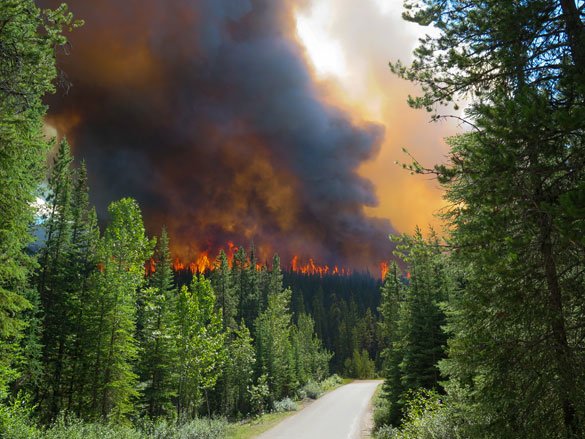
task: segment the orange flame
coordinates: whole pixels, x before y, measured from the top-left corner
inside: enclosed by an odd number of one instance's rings
[[[176,257],[173,265],[175,271],[181,271],[185,269],[185,264],[181,261],[180,261],[179,257]]]
[[[381,264],[380,262],[381,272],[381,276],[382,280],[384,280],[388,271],[388,265],[386,262],[382,262]]]
[[[321,265],[317,264],[313,258],[309,258],[308,262],[301,262],[299,255],[294,255],[289,266],[291,272],[309,275],[317,275],[321,277],[329,275],[348,276],[354,272],[350,269],[337,266]],[[216,258],[210,257],[209,252],[205,251],[200,254],[196,260],[188,263],[183,262],[179,257],[175,257],[173,265],[175,271],[182,271],[186,270],[194,274],[216,270]],[[238,249],[232,242],[228,242],[226,254],[230,267],[232,266],[234,256]],[[380,263],[382,278],[383,280],[388,270],[388,263]],[[146,265],[147,274],[155,271],[154,261]],[[253,268],[259,272],[263,269],[263,263],[256,263]],[[249,259],[246,266],[250,266],[251,262]]]
[[[323,265],[323,266],[316,264],[313,258],[310,258],[308,263],[303,264],[299,262],[299,257],[295,255],[291,261],[290,267],[292,272],[305,274],[312,275],[318,275],[322,277],[326,275],[341,275],[343,276],[352,274],[350,269],[340,268],[338,266],[330,267],[327,265]]]
[[[155,273],[156,269],[156,264],[154,259],[152,258],[150,258],[144,265],[146,276],[150,276]]]

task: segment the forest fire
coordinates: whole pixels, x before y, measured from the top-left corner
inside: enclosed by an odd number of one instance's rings
[[[299,273],[323,276],[328,274],[335,275],[349,275],[352,271],[349,269],[341,268],[341,269],[337,266],[330,267],[327,265],[322,266],[315,264],[313,258],[310,258],[308,263],[303,264],[299,262],[299,256],[294,256],[292,260],[290,265],[291,271]]]
[[[292,272],[307,275],[315,275],[321,277],[330,275],[335,276],[349,276],[355,271],[351,269],[343,267],[317,264],[313,258],[309,258],[307,262],[301,261],[298,255],[295,255],[288,265],[283,264],[282,268]],[[173,257],[172,266],[175,272],[187,271],[193,274],[205,273],[215,270],[219,263],[219,250],[215,257],[210,257],[209,251],[203,251],[194,261],[186,262],[178,256]],[[239,248],[235,246],[232,242],[229,242],[225,253],[230,267],[233,267],[233,263],[234,257]],[[156,261],[151,258],[145,265],[145,270],[147,275],[152,275],[156,270]],[[383,280],[388,270],[388,264],[384,262],[379,264],[381,269],[381,279]],[[256,262],[254,268],[257,271],[261,271],[269,265]],[[250,265],[250,260],[248,257],[246,265]]]
[[[388,264],[385,262],[381,262],[383,263],[380,263],[381,272],[381,276],[382,280],[384,280],[388,271]]]
[[[391,259],[393,249],[386,236],[397,231],[386,216],[371,216],[367,210],[379,204],[375,185],[359,172],[362,164],[378,157],[387,133],[382,123],[363,120],[351,111],[324,100],[322,87],[312,80],[312,72],[297,37],[293,3],[281,1],[235,2],[216,0],[171,3],[158,0],[130,1],[136,8],[122,7],[115,0],[96,0],[92,2],[75,2],[75,14],[88,21],[83,31],[71,34],[72,56],[60,59],[73,86],[70,91],[47,98],[51,108],[47,121],[60,135],[67,135],[78,159],[87,159],[89,180],[98,216],[106,218],[109,202],[129,195],[139,202],[147,231],[157,235],[164,225],[169,235],[172,257],[178,256],[177,268],[199,271],[212,268],[217,250],[223,246],[229,259],[227,242],[256,243],[258,259],[263,262],[277,250],[285,266],[299,254],[298,271],[325,275],[350,270],[378,272],[380,261]],[[127,26],[110,26],[108,19],[115,22],[126,17]],[[42,0],[43,6],[59,6],[57,0]]]

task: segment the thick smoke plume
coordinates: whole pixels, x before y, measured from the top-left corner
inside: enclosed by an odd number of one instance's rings
[[[295,255],[324,264],[373,269],[392,254],[387,235],[394,231],[389,221],[365,216],[364,207],[377,204],[372,184],[355,173],[361,163],[377,154],[384,134],[381,125],[355,123],[348,114],[320,100],[300,45],[296,42],[292,0],[70,0],[70,9],[87,24],[72,34],[70,54],[60,58],[60,65],[73,85],[68,94],[61,93],[52,98],[49,122],[72,141],[77,158],[87,160],[94,203],[102,213],[110,201],[127,195],[139,199],[148,229],[154,235],[165,224],[171,236],[173,251],[185,260],[195,259],[201,251],[213,252],[230,242],[247,246],[252,240],[263,259],[278,251],[285,264]],[[48,0],[42,6],[55,6]]]

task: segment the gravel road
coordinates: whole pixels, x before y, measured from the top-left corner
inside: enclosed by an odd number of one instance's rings
[[[354,381],[335,390],[325,395],[307,407],[283,421],[275,427],[259,436],[258,439],[359,439],[368,414],[369,401],[377,388],[383,381]]]

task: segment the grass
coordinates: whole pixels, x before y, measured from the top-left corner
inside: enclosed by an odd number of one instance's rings
[[[243,421],[229,426],[227,432],[226,439],[250,439],[255,437],[275,426],[287,417],[295,413],[294,411],[292,412],[270,413],[264,415],[259,419],[248,421]]]

